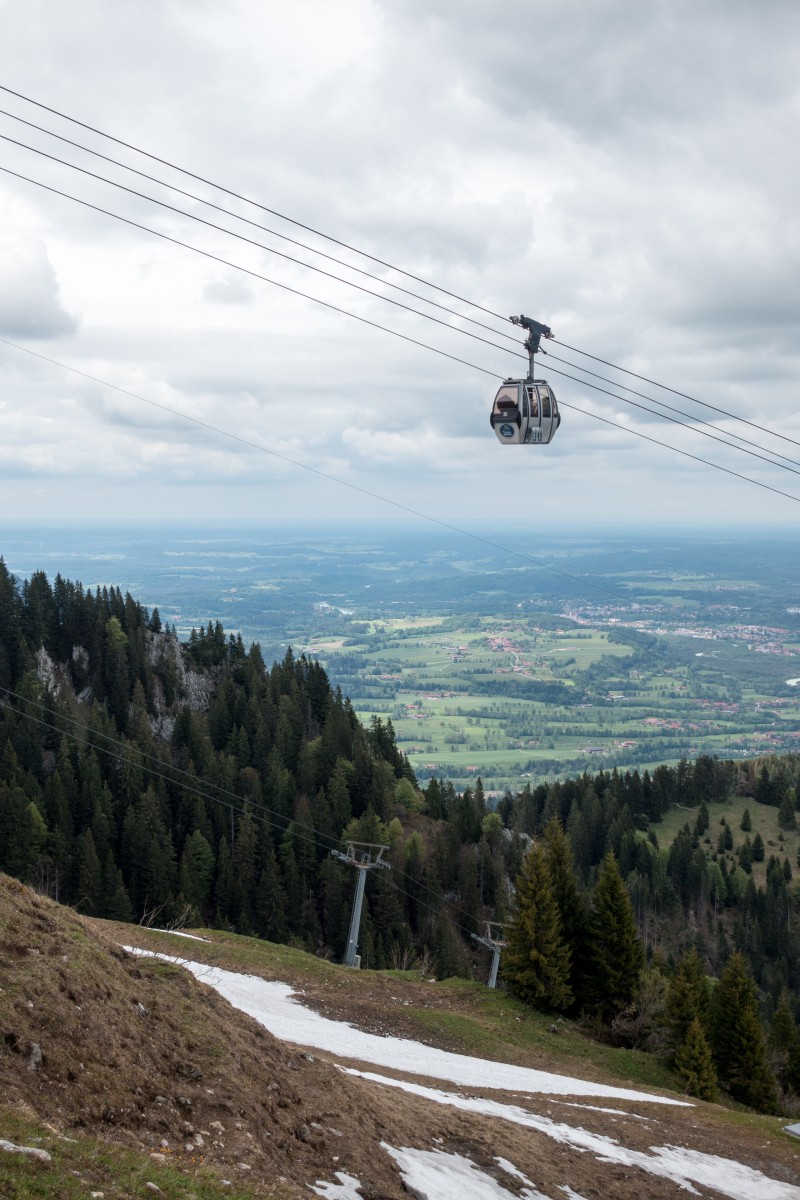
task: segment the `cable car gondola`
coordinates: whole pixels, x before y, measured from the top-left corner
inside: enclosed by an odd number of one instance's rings
[[[553,337],[549,327],[525,317],[511,317],[512,322],[528,329],[529,335],[524,344],[529,354],[529,372],[526,379],[506,379],[495,396],[490,416],[490,423],[500,443],[508,445],[542,445],[550,442],[561,421],[555,395],[546,381],[534,379],[534,356],[538,351],[541,336]]]

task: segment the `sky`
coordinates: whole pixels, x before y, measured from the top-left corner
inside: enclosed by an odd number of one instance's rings
[[[0,135],[62,158],[185,210],[169,211],[2,139],[0,165],[204,251],[204,256],[0,170],[0,466],[0,512],[47,521],[172,519],[405,523],[431,517],[457,527],[534,534],[537,528],[792,529],[797,518],[800,493],[800,349],[799,8],[782,0],[640,3],[636,0],[511,0],[501,7],[483,0],[362,0],[273,2],[185,0],[1,2],[0,84],[30,99],[0,91]],[[562,425],[549,447],[503,448],[488,426],[490,403],[502,377],[527,369],[519,331],[500,318],[521,313],[547,323],[556,335],[536,364],[562,403]],[[744,454],[623,402],[622,381],[714,427],[781,465]],[[258,209],[31,104],[32,99],[263,205]],[[653,379],[732,416],[629,378],[564,347],[563,343]],[[16,116],[157,177],[156,184],[24,125]],[[455,300],[321,237],[321,233],[448,290]],[[768,485],[756,486],[643,439],[654,438]],[[378,293],[375,297],[277,256],[292,255]],[[380,276],[378,283],[319,256],[320,251]],[[387,295],[439,319],[441,325],[385,302]],[[420,301],[389,288],[392,281],[426,298]],[[238,239],[191,218],[219,223]],[[574,363],[613,380],[587,377]]]

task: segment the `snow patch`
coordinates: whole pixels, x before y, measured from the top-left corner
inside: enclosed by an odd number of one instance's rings
[[[426,1151],[408,1148],[396,1149],[382,1142],[382,1147],[398,1163],[406,1190],[421,1200],[462,1200],[466,1196],[471,1200],[517,1200],[517,1195],[523,1200],[551,1200],[541,1193],[526,1187],[519,1193],[510,1192],[491,1176],[480,1170],[470,1159],[438,1150]],[[514,1168],[518,1178],[525,1178]]]
[[[127,947],[131,952],[157,957],[183,966],[216,990],[235,1007],[251,1016],[282,1040],[319,1049],[338,1056],[385,1067],[394,1067],[400,1062],[408,1073],[470,1087],[553,1095],[592,1096],[676,1106],[691,1106],[677,1099],[578,1079],[514,1065],[474,1058],[441,1050],[406,1039],[379,1036],[361,1031],[346,1023],[328,1019],[298,1003],[290,986],[136,948]]]
[[[209,939],[208,939],[182,931],[174,929],[163,929],[151,927],[149,931],[159,933],[165,933],[184,938],[201,942],[209,942]]]
[[[698,1151],[672,1146],[650,1147],[650,1153],[626,1148],[612,1138],[551,1120],[518,1107],[480,1098],[470,1098],[367,1072],[348,1070],[349,1074],[358,1076],[423,1097],[433,1102],[466,1111],[509,1121],[535,1130],[580,1152],[593,1153],[599,1162],[638,1168],[652,1175],[668,1179],[695,1195],[700,1195],[693,1183],[703,1184],[734,1200],[800,1200],[800,1188],[768,1177],[756,1170],[732,1160]]]
[[[361,1185],[358,1179],[343,1172],[334,1172],[339,1183],[327,1183],[323,1181],[317,1181],[316,1185],[308,1185],[311,1191],[327,1200],[365,1200],[360,1194]]]
[[[289,986],[127,946],[130,952],[179,964],[219,992],[230,1004],[254,1017],[274,1035],[293,1044],[312,1046],[335,1055],[396,1068],[399,1062],[408,1073],[451,1081],[466,1086],[548,1094],[593,1095],[691,1107],[677,1100],[444,1052],[409,1040],[366,1034],[345,1023],[329,1020],[297,1003]],[[345,1067],[348,1074],[414,1094],[434,1103],[506,1121],[528,1128],[582,1153],[594,1154],[596,1161],[635,1168],[670,1181],[698,1196],[697,1183],[733,1200],[800,1200],[800,1187],[769,1178],[756,1169],[720,1156],[676,1146],[651,1146],[647,1152],[627,1148],[612,1138],[534,1114],[516,1105],[450,1093],[411,1082]],[[405,1181],[427,1200],[505,1200],[514,1196],[468,1159],[438,1151],[386,1148],[400,1167]],[[359,1181],[337,1171],[338,1184],[321,1182],[311,1191],[330,1200],[362,1200]],[[520,1193],[522,1200],[549,1200],[532,1190]],[[560,1186],[570,1200],[582,1199],[566,1185]]]

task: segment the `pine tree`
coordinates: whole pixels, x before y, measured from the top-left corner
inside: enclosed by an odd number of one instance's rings
[[[715,1100],[717,1079],[710,1047],[700,1021],[695,1016],[689,1026],[685,1039],[679,1047],[675,1057],[675,1068],[684,1083],[686,1092],[703,1100],[711,1101]]]
[[[720,1080],[727,1085],[733,1098],[761,1111],[771,1111],[774,1107],[774,1081],[768,1066],[764,1034],[759,1015],[757,991],[743,955],[737,951],[732,954],[714,992],[712,1004],[712,1049],[715,1063]]]
[[[752,820],[749,808],[745,808],[741,818],[740,827],[742,831],[747,833],[752,830]]]
[[[595,1008],[606,1021],[632,1002],[644,962],[644,953],[638,934],[632,905],[615,857],[609,852],[604,860],[593,893],[589,924],[590,946],[589,954],[591,977],[590,985]]]
[[[528,852],[517,880],[515,908],[504,958],[504,975],[512,992],[534,1007],[563,1011],[571,1005],[573,995],[569,982],[571,961],[569,949],[563,940],[559,913],[550,873],[542,847],[534,842]]]

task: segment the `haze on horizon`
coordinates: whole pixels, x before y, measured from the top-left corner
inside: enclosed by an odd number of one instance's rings
[[[347,0],[337,8],[306,0],[289,8],[238,0],[224,9],[177,0],[147,11],[80,0],[67,11],[34,0],[5,14],[0,83],[109,132],[501,313],[525,312],[549,323],[559,339],[777,431],[800,444],[798,325],[800,321],[796,60],[800,43],[800,11],[774,0],[758,6],[605,0],[597,5],[512,2],[499,13],[485,5]],[[496,380],[0,173],[0,337],[273,451],[267,455],[0,342],[0,509],[33,520],[316,522],[327,527],[407,521],[375,496],[466,530],[543,530],[793,530],[796,504],[567,409],[551,447],[517,451],[500,448],[487,423]],[[525,371],[523,361],[395,309],[56,165],[4,141],[0,163],[215,253],[502,375]],[[560,400],[800,496],[791,475],[674,427],[553,372],[540,360]],[[3,92],[0,107],[211,198],[212,192]],[[796,459],[800,449],[662,391],[658,398]],[[0,133],[64,155],[46,136],[0,115]],[[156,188],[73,150],[72,159],[155,195]],[[240,205],[236,210],[339,255],[347,252]],[[206,215],[200,206],[172,194],[170,201]],[[286,252],[291,247],[240,227]]]

